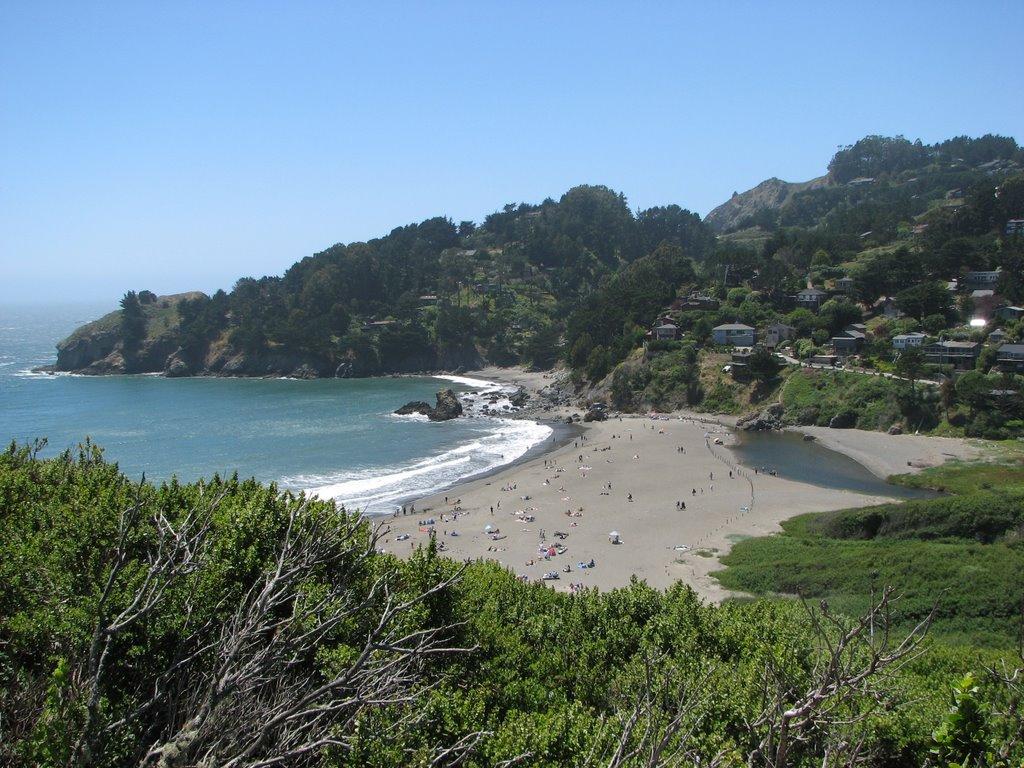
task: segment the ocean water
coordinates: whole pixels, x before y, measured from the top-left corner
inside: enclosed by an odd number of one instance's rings
[[[26,442],[40,437],[49,440],[44,455],[52,455],[90,438],[130,477],[162,481],[174,476],[187,482],[219,472],[277,482],[285,488],[307,490],[377,514],[390,511],[394,506],[511,462],[552,436],[551,428],[534,422],[477,415],[435,424],[420,416],[397,417],[391,412],[412,399],[431,401],[438,388],[452,386],[472,413],[496,394],[499,408],[507,403],[498,384],[452,376],[446,382],[434,377],[299,381],[286,379],[166,378],[150,375],[103,377],[35,374],[30,369],[55,361],[55,344],[79,325],[110,311],[110,305],[77,305],[0,307],[0,440]]]

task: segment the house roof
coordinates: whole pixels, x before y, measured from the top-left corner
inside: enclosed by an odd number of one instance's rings
[[[678,330],[678,326],[672,323],[667,323],[656,326],[655,330],[671,330],[673,331]]]
[[[1017,354],[1024,354],[1024,344],[1015,344],[1005,343],[1000,346],[997,351],[998,353]]]
[[[730,330],[747,331],[751,331],[756,330],[752,327],[744,324],[736,323],[732,323],[730,324],[723,324],[715,327],[713,330],[722,330],[726,331]]]
[[[979,346],[979,342],[945,340],[938,342],[930,346],[941,346],[948,349],[974,349]]]
[[[994,291],[990,289],[980,289],[972,291],[971,296],[973,298],[985,298],[990,297],[994,295]]]
[[[926,337],[926,334],[918,332],[910,332],[906,333],[898,334],[893,337],[893,340],[900,339],[922,338],[922,339]]]
[[[827,295],[825,291],[822,290],[815,287],[810,288],[806,288],[798,292],[798,295]]]

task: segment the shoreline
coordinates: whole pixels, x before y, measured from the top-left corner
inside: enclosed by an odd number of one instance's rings
[[[427,496],[414,503],[410,514],[386,517],[381,549],[406,557],[435,534],[444,555],[456,559],[492,559],[522,578],[534,581],[555,570],[560,577],[547,583],[565,592],[575,583],[606,590],[627,585],[634,575],[661,589],[682,579],[703,597],[716,602],[735,595],[722,587],[712,575],[735,540],[777,532],[782,521],[800,513],[869,505],[891,499],[810,485],[770,475],[757,475],[740,466],[726,443],[732,438],[726,427],[679,417],[662,420],[625,416],[584,426],[578,440],[479,479],[454,485],[450,491]],[[619,544],[610,543],[610,532],[618,533]],[[567,549],[546,555],[557,544]],[[594,561],[595,568],[579,567]]]
[[[779,532],[781,522],[803,513],[866,506],[897,500],[894,495],[859,493],[755,472],[743,466],[731,448],[738,439],[732,417],[681,411],[656,416],[624,414],[578,426],[578,437],[559,446],[549,441],[516,462],[414,501],[412,514],[385,516],[381,542],[383,550],[406,557],[435,535],[442,554],[453,559],[494,561],[526,580],[538,581],[546,574],[559,576],[544,583],[562,591],[572,591],[572,585],[610,589],[627,586],[633,575],[660,589],[682,580],[704,598],[716,602],[739,595],[724,589],[712,574],[721,567],[719,560],[737,540]],[[857,461],[882,480],[898,471],[916,471],[952,458],[971,458],[979,449],[962,440],[844,430],[826,440],[814,433],[822,428],[800,428],[814,435],[822,450],[833,450]],[[554,382],[557,374],[487,368],[458,375],[526,387],[535,398],[540,388]],[[578,409],[552,405],[517,416],[552,425]],[[860,456],[877,455],[872,467]],[[620,543],[610,543],[613,531]]]

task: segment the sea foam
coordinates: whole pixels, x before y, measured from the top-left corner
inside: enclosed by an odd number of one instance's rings
[[[300,488],[322,499],[333,499],[351,508],[357,508],[371,514],[386,514],[402,503],[436,493],[459,482],[494,470],[520,458],[532,448],[550,437],[553,431],[550,427],[529,421],[482,417],[481,421],[494,425],[487,433],[465,444],[429,457],[397,467],[381,468],[341,473],[337,475],[302,476],[288,479],[285,484]]]

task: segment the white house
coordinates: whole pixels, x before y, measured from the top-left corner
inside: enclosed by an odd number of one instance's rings
[[[926,334],[918,332],[912,332],[895,335],[892,339],[892,345],[894,349],[905,349],[909,347],[920,347],[926,338]]]
[[[973,270],[966,273],[965,280],[968,290],[983,289],[993,289],[999,281],[1002,274],[1001,267],[994,270]]]

